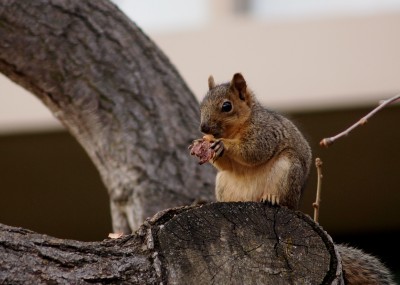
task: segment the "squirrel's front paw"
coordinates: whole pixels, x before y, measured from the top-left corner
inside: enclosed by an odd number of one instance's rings
[[[215,154],[213,158],[213,162],[217,160],[217,159],[223,155],[224,151],[224,145],[221,139],[215,141],[211,144],[210,148],[214,150],[215,152]]]

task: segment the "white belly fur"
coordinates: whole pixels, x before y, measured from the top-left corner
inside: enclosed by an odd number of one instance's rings
[[[224,170],[218,172],[216,182],[216,196],[218,201],[228,202],[243,201],[260,201],[265,198],[268,194],[281,198],[286,192],[288,175],[291,164],[290,160],[286,156],[282,156],[273,160],[272,160],[265,164],[260,166],[249,168],[244,166],[239,169],[230,171]]]

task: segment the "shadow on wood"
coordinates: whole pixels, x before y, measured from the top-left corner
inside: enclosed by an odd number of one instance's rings
[[[201,206],[183,207],[162,211],[144,223],[135,234],[116,239],[99,242],[82,242],[57,239],[22,229],[2,225],[0,237],[0,284],[38,284],[42,283],[75,284],[162,284],[343,284],[340,259],[331,239],[323,230],[306,215],[282,207],[274,207],[260,203],[246,202],[248,203],[215,203]]]

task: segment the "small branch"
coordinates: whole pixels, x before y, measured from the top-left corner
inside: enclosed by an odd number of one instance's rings
[[[317,187],[316,200],[313,204],[314,210],[314,221],[317,222],[318,222],[319,215],[319,211],[321,199],[321,187],[323,175],[322,174],[322,161],[320,158],[316,158],[315,163],[317,170]]]
[[[328,146],[332,144],[338,139],[344,136],[346,136],[354,129],[359,126],[361,126],[367,123],[368,119],[372,117],[376,113],[386,106],[400,99],[400,94],[397,94],[397,95],[389,99],[380,101],[379,106],[374,109],[369,113],[354,124],[344,131],[332,137],[322,139],[320,142],[320,146],[328,147]]]

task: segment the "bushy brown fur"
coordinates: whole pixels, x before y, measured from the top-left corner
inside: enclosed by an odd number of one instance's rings
[[[338,250],[342,259],[342,265],[346,284],[351,285],[393,285],[395,284],[389,271],[377,258],[371,255],[365,253],[361,250],[350,247],[343,245],[337,245]]]

